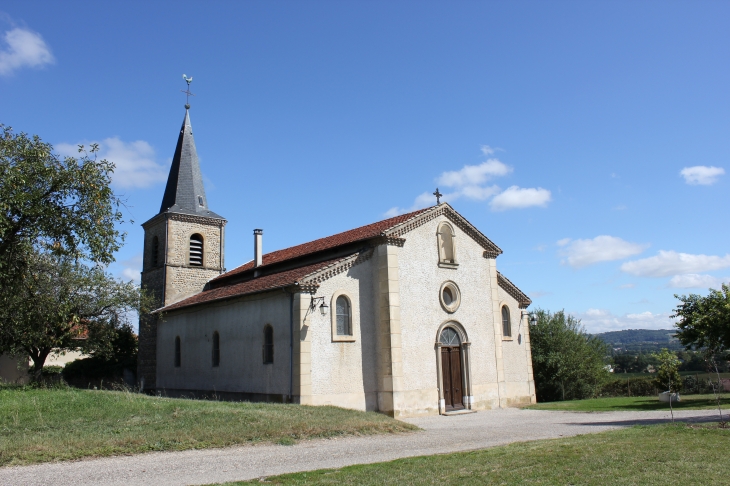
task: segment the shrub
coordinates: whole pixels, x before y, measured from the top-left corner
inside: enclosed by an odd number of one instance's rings
[[[626,380],[619,378],[610,381],[604,384],[598,394],[600,397],[617,397],[640,396],[654,396],[658,393],[653,379],[649,378],[642,378]]]

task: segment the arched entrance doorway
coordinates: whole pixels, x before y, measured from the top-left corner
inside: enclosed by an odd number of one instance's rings
[[[442,390],[445,411],[460,410],[465,408],[464,403],[463,377],[461,345],[461,339],[455,329],[451,327],[445,327],[441,332],[439,340],[441,352]]]

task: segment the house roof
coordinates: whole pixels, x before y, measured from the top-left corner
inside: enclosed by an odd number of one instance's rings
[[[294,285],[298,285],[306,277],[343,259],[338,258],[264,276],[243,282],[204,291],[181,301],[165,307],[160,311],[164,312],[194,305],[227,299],[244,295],[284,288]]]
[[[386,231],[432,208],[427,208],[398,216],[323,238],[295,246],[265,254],[262,258],[262,265],[256,268],[261,269],[266,266],[332,249],[345,245],[371,239],[382,235]],[[250,261],[226,273],[214,278],[213,281],[225,280],[254,268],[254,262]]]
[[[186,109],[185,115],[179,135],[167,182],[160,209],[160,213],[177,213],[223,219],[222,217],[209,210],[195,144],[188,110]]]

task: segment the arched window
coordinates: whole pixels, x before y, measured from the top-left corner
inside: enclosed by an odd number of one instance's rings
[[[181,343],[180,338],[178,335],[175,339],[174,358],[174,366],[177,368],[181,367]]]
[[[336,329],[337,335],[343,336],[348,336],[352,335],[351,316],[351,307],[348,299],[344,296],[339,296],[336,300]]]
[[[502,308],[502,314],[503,336],[506,337],[512,337],[511,329],[510,314],[509,309],[505,304]]]
[[[159,264],[159,240],[157,236],[154,236],[152,240],[152,267],[157,267]]]
[[[212,346],[212,367],[219,367],[220,361],[220,343],[219,334],[217,331],[213,333]]]
[[[442,331],[439,339],[442,345],[447,346],[460,346],[461,342],[458,334],[456,330],[450,327],[445,327]]]
[[[454,238],[454,234],[450,225],[446,223],[442,223],[439,227],[438,234],[439,258],[439,263],[452,264],[456,264]]]
[[[203,266],[203,237],[199,234],[194,234],[190,237],[189,256],[189,264],[193,266]]]
[[[271,325],[267,324],[264,328],[263,360],[263,364],[269,364],[273,363],[274,359],[274,346],[273,329]]]

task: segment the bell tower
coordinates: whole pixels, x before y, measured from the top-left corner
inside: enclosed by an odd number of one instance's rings
[[[143,224],[144,234],[143,267],[141,278],[142,287],[153,293],[162,308],[202,291],[208,281],[224,272],[224,229],[227,221],[208,207],[189,114],[189,104],[186,109],[159,213]],[[157,315],[144,315],[140,318],[139,333],[138,378],[141,387],[146,390],[156,390]]]

